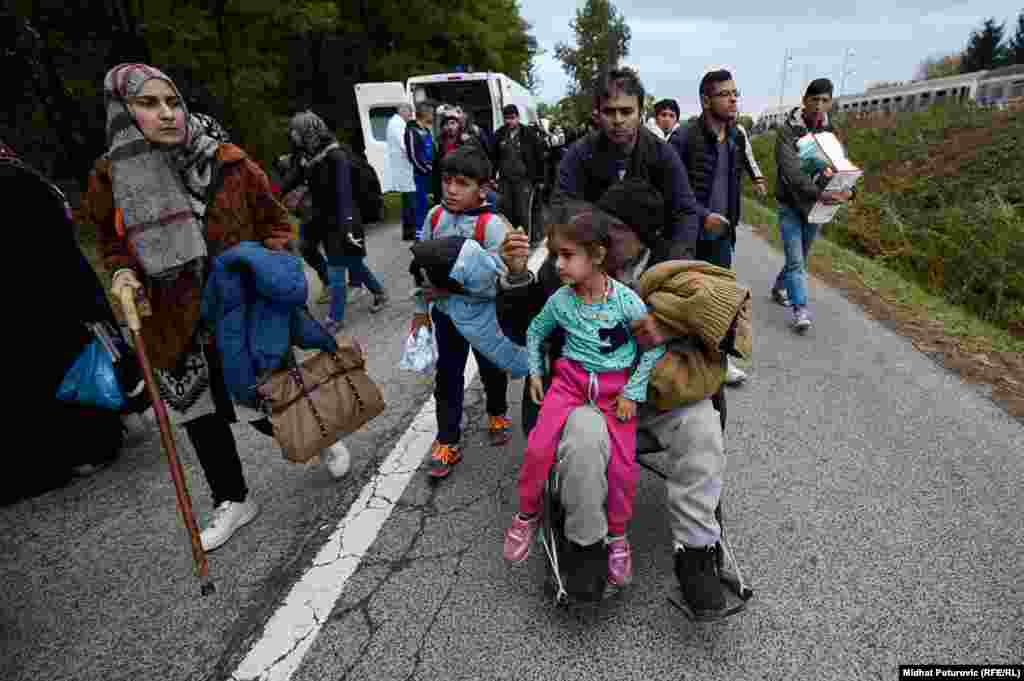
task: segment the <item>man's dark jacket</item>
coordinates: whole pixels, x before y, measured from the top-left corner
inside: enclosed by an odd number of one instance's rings
[[[660,236],[673,257],[694,257],[698,235],[697,205],[685,170],[678,154],[644,127],[640,127],[634,149],[626,160],[626,177],[645,179],[665,198],[666,225]],[[560,163],[557,186],[552,201],[553,205],[574,200],[596,203],[610,186],[620,181],[616,171],[616,147],[602,131],[595,131],[574,143]]]
[[[669,140],[669,144],[674,148],[687,170],[689,181],[697,202],[697,212],[701,233],[700,238],[705,238],[703,227],[705,218],[710,214],[709,205],[712,196],[718,159],[718,136],[705,125],[705,117],[701,115],[676,132]],[[746,157],[746,137],[738,134],[735,126],[728,126],[726,134],[726,147],[728,151],[728,206],[724,216],[730,222],[729,237],[735,241],[735,226],[739,223],[741,210],[741,186],[743,166],[742,160]]]
[[[823,178],[816,182],[802,170],[796,144],[799,139],[809,132],[819,133],[826,132],[838,133],[831,123],[830,117],[826,115],[821,127],[810,130],[804,117],[802,108],[794,108],[777,132],[775,153],[777,166],[776,197],[780,205],[792,207],[806,217],[814,206],[828,181]]]
[[[366,256],[364,228],[358,202],[354,200],[351,177],[353,170],[351,163],[341,148],[330,151],[321,161],[306,169],[306,175],[316,214],[312,221],[312,229],[324,235],[328,256],[332,261],[335,256]],[[349,239],[350,235],[357,243]]]
[[[518,133],[521,137],[520,148],[527,174],[525,178],[506,178],[516,180],[528,180],[535,183],[543,181],[543,146],[536,132],[531,126],[520,124],[518,128]],[[503,124],[496,133],[492,150],[495,172],[501,167],[502,161],[501,157],[503,145],[508,139],[511,133],[509,126]]]

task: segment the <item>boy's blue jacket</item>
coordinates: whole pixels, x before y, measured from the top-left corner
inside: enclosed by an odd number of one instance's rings
[[[463,245],[458,258],[452,268],[450,277],[464,287],[467,295],[453,295],[438,301],[439,307],[450,317],[461,334],[473,347],[499,368],[509,373],[512,378],[521,378],[529,373],[528,358],[525,348],[512,342],[501,330],[498,324],[495,303],[497,278],[499,269],[496,259],[475,240],[467,239]]]
[[[201,305],[201,320],[214,328],[217,349],[222,355],[224,380],[230,393],[239,404],[257,406],[256,383],[268,373],[281,367],[292,345],[305,349],[337,351],[337,341],[306,312],[307,284],[302,260],[293,254],[268,249],[257,242],[246,241],[240,243],[212,260],[211,272],[204,289]]]
[[[433,301],[433,306],[451,318],[456,327],[470,345],[498,367],[516,378],[525,377],[529,371],[525,348],[510,341],[498,327],[495,303],[498,276],[506,271],[498,252],[508,229],[503,217],[494,213],[491,205],[485,204],[480,207],[458,213],[450,212],[442,206],[436,206],[428,214],[422,226],[421,242],[438,244],[450,237],[466,238],[451,268],[449,277],[462,285],[465,291]],[[483,244],[475,239],[477,222],[481,215],[489,215],[484,225]],[[422,313],[428,312],[428,305],[418,293],[416,303],[416,311]]]

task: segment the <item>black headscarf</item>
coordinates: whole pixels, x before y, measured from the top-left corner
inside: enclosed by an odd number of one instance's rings
[[[39,343],[39,359],[32,363],[34,375],[41,377],[40,389],[53,396],[68,370],[92,336],[84,323],[102,321],[116,324],[111,308],[95,271],[83,254],[76,237],[72,213],[65,195],[55,183],[19,158],[14,151],[0,140],[0,199],[7,205],[24,206],[23,214],[31,216],[32,226],[24,225],[14,231],[18,244],[14,251],[39,255],[45,263],[45,272],[49,275],[48,288],[27,293],[36,297],[34,303],[42,306],[32,329],[33,338]]]

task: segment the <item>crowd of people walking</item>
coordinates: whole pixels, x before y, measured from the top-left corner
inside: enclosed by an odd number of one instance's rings
[[[628,530],[637,478],[636,443],[641,436],[668,453],[666,506],[674,568],[683,598],[696,613],[721,612],[719,502],[727,480],[724,438],[725,388],[748,379],[736,362],[750,356],[750,294],[733,273],[744,177],[762,194],[766,184],[746,133],[737,123],[739,89],[733,74],[721,69],[705,73],[696,94],[703,113],[684,123],[674,99],[655,104],[653,126],[643,125],[645,88],[634,70],[608,72],[594,91],[594,128],[566,147],[555,174],[547,171],[543,138],[512,103],[502,109],[504,124],[492,136],[458,107],[427,102],[401,106],[387,125],[390,185],[400,196],[402,239],[415,242],[413,334],[426,327],[437,341],[435,384],[438,435],[429,455],[429,476],[447,478],[471,452],[463,444],[464,369],[473,352],[485,391],[489,446],[505,447],[513,437],[507,397],[509,379],[525,377],[521,429],[528,439],[518,483],[519,506],[505,535],[503,553],[510,562],[525,560],[539,521],[541,488],[552,468],[561,474],[571,593],[582,600],[598,599],[608,582],[622,587],[633,579]],[[171,421],[185,430],[201,467],[216,510],[200,536],[206,552],[222,546],[259,513],[230,424],[242,420],[272,437],[267,416],[240,400],[225,381],[225,358],[202,300],[217,258],[246,242],[279,254],[299,250],[324,285],[325,331],[342,333],[355,287],[372,294],[371,314],[392,304],[386,287],[367,263],[368,177],[356,154],[312,111],[296,112],[285,130],[292,152],[274,161],[271,179],[212,117],[188,110],[175,82],[157,67],[123,63],[105,74],[107,151],[94,165],[80,215],[98,228],[100,253],[114,300],[137,300],[151,310],[140,328]],[[53,398],[71,366],[102,325],[119,337],[117,319],[99,280],[75,243],[72,214],[60,189],[1,145],[0,170],[4,191],[36,206],[75,299],[46,319],[61,346],[41,361],[51,379],[47,411],[68,433],[85,433],[102,446],[77,451],[51,472],[56,480],[20,480],[21,491],[29,493],[96,469],[116,457],[124,436],[124,415],[147,409],[138,371],[124,360],[117,373],[130,400],[121,410],[106,411]],[[769,293],[774,301],[792,307],[792,328],[804,334],[811,326],[805,262],[818,230],[806,217],[814,202],[846,202],[852,194],[829,192],[801,170],[794,141],[807,132],[830,130],[831,82],[814,80],[777,141],[779,222],[787,261]],[[537,272],[529,271],[531,193],[551,182],[546,258]],[[446,262],[442,282],[420,258]]]

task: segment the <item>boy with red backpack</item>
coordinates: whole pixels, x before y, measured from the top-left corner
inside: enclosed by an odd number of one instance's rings
[[[414,335],[421,326],[434,327],[438,353],[434,393],[438,426],[438,435],[431,452],[431,477],[445,478],[461,459],[460,441],[464,394],[464,371],[471,345],[459,330],[449,314],[449,305],[462,296],[447,290],[431,287],[427,284],[417,296],[417,306],[412,325]],[[491,163],[479,150],[469,147],[455,150],[442,161],[442,180],[443,202],[429,211],[421,230],[421,241],[458,237],[476,240],[495,260],[501,273],[506,270],[498,252],[508,230],[507,223],[486,200],[491,172]],[[494,447],[509,442],[511,423],[506,415],[508,375],[473,347],[485,392],[490,442]]]

